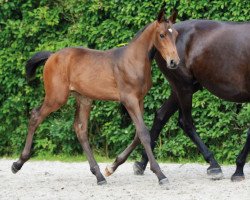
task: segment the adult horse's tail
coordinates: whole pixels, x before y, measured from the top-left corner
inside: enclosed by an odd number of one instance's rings
[[[44,64],[46,61],[53,53],[48,51],[42,51],[40,52],[39,52],[34,55],[27,61],[26,66],[26,76],[28,81],[34,78],[35,76],[36,70],[38,66],[39,68],[39,66]]]

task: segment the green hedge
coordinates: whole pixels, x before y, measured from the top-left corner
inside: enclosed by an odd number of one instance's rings
[[[99,49],[107,49],[118,46],[129,41],[138,30],[148,23],[154,20],[161,6],[162,1],[152,0],[71,0],[66,1],[60,0],[10,0],[0,0],[0,112],[0,156],[19,154],[22,150],[27,132],[27,126],[30,110],[40,105],[44,96],[42,80],[42,67],[38,70],[36,82],[30,87],[25,80],[25,62],[36,52],[43,50],[55,51],[68,46],[82,46]],[[250,121],[250,107],[246,104],[238,105],[220,100],[204,90],[194,95],[193,106],[193,115],[198,132],[204,141],[215,154],[216,158],[222,161],[226,160],[232,162],[244,144],[246,132]],[[89,126],[89,135],[91,144],[97,153],[112,157],[122,151],[134,136],[134,125],[123,126],[118,103],[95,101],[91,115]],[[34,148],[35,155],[48,154],[68,154],[72,155],[81,153],[82,151],[74,133],[72,124],[75,110],[74,99],[70,98],[67,104],[59,111],[49,116],[40,126],[35,135]],[[236,21],[250,21],[250,5],[249,0],[234,0],[230,1],[216,0],[209,1],[204,0],[190,1],[183,0],[178,4],[179,16],[178,21],[197,18]],[[157,157],[163,159],[202,159],[196,148],[177,125],[177,115],[174,115],[166,125],[158,143],[156,151]],[[153,87],[145,99],[145,121],[148,127],[151,127],[155,112],[169,95],[170,91],[169,85],[154,64],[153,69]],[[167,1],[168,5],[174,5],[177,1]],[[170,14],[172,7],[168,6],[166,13]],[[138,151],[133,153],[133,157],[139,156]]]

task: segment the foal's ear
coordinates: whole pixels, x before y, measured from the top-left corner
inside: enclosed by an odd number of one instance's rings
[[[164,2],[159,13],[158,14],[157,21],[160,23],[164,21],[165,21],[165,9],[166,3]]]
[[[177,14],[178,16],[178,11],[175,9],[174,9],[171,16],[170,16],[168,20],[172,22],[174,24],[176,22]]]

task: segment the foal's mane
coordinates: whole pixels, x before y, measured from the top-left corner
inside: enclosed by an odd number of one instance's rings
[[[146,25],[138,31],[130,42],[131,44],[133,42],[140,37],[140,36],[151,23],[149,23]],[[154,56],[156,52],[156,48],[154,47],[149,51],[148,56],[150,60],[153,60]]]
[[[123,46],[118,48],[115,48],[114,54],[115,52],[116,56],[119,56],[124,50],[125,49],[127,48],[129,44],[133,43],[136,39],[138,39],[145,30],[151,23],[150,23],[146,25],[137,32],[130,42]],[[148,53],[148,57],[150,61],[152,61],[154,57],[156,52],[156,48],[153,46]]]
[[[146,25],[141,29],[139,30],[130,42],[132,42],[136,40],[136,39],[140,37],[140,36],[150,24],[150,23]]]

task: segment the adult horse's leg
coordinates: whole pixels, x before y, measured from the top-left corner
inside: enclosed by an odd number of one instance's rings
[[[129,95],[125,97],[126,98],[122,101],[124,102],[125,106],[129,113],[136,127],[136,133],[138,136],[142,144],[143,145],[149,159],[150,164],[150,168],[156,175],[158,177],[159,183],[160,184],[168,183],[168,179],[166,177],[162,172],[159,166],[154,157],[150,144],[150,137],[149,132],[146,127],[143,120],[142,113],[140,107],[139,101],[135,96]]]
[[[104,178],[96,161],[91,150],[88,139],[88,134],[87,130],[88,126],[88,121],[89,115],[91,108],[92,100],[89,99],[85,97],[78,95],[76,96],[77,104],[76,112],[75,116],[74,127],[77,137],[80,143],[86,154],[90,167],[90,171],[96,176],[97,180],[97,184],[100,185],[105,184],[106,182],[105,178]]]
[[[166,123],[169,119],[178,109],[178,102],[176,94],[172,91],[171,95],[170,96],[163,104],[160,109],[156,112],[153,125],[151,131],[151,148],[154,149],[158,138],[161,131]],[[136,161],[133,166],[134,172],[137,175],[141,175],[143,174],[145,169],[148,162],[148,158],[146,153],[144,149],[142,153],[142,158],[140,162]]]
[[[249,128],[247,135],[246,143],[245,144],[242,150],[238,156],[236,160],[236,170],[234,174],[232,175],[231,180],[234,181],[240,181],[245,179],[244,172],[243,173],[244,164],[245,166],[247,156],[250,150],[250,130]]]
[[[212,176],[213,179],[221,179],[223,176],[222,171],[220,166],[215,159],[212,153],[203,142],[197,133],[195,127],[193,123],[191,112],[192,106],[192,92],[188,93],[185,93],[185,95],[181,94],[177,94],[179,95],[179,103],[181,110],[179,121],[179,125],[189,137],[196,145],[206,161],[211,164],[207,170],[207,173]]]
[[[18,161],[13,163],[12,168],[11,168],[13,173],[17,173],[22,167],[25,162],[30,158],[30,153],[33,140],[33,138],[35,131],[39,125],[50,113],[55,111],[61,107],[64,104],[66,100],[65,101],[60,103],[56,101],[50,101],[54,103],[50,103],[50,102],[45,100],[43,104],[40,108],[36,108],[31,111],[31,116],[29,122],[28,130],[28,134],[26,140],[25,146]]]

